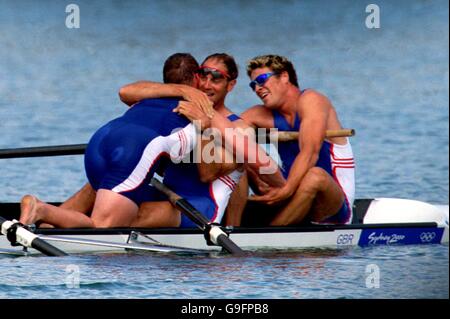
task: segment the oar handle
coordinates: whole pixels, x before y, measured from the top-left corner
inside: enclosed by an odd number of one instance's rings
[[[193,206],[186,200],[171,190],[160,181],[153,177],[151,183],[154,187],[168,196],[169,200],[174,206],[178,208],[201,229],[205,232],[205,237],[214,244],[221,246],[230,253],[236,255],[244,255],[244,251],[234,243],[218,225],[213,224]]]
[[[355,135],[355,130],[353,129],[340,129],[336,130],[327,130],[326,132],[326,136],[327,138],[338,137],[351,137]]]
[[[298,139],[299,133],[296,131],[276,131],[268,134],[264,134],[262,135],[262,139],[270,139],[279,141],[277,142],[282,142],[293,141]],[[327,130],[326,133],[325,137],[327,138],[338,137],[350,137],[355,135],[355,130],[353,129],[341,129],[337,130]],[[260,135],[259,137],[258,135],[258,141],[259,139]]]
[[[20,224],[16,221],[10,221],[0,216],[0,233],[6,236],[11,243],[16,245],[19,244],[25,247],[29,248],[33,248],[48,256],[67,256],[67,254],[61,250],[43,240],[36,235],[25,228]],[[15,240],[11,240],[10,235],[13,235],[14,239]]]

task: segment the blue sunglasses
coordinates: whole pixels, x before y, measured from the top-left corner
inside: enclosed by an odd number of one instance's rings
[[[260,85],[258,86],[263,86],[271,76],[279,74],[275,72],[271,72],[269,73],[262,74],[258,76],[255,79],[249,83],[249,85],[254,92],[256,88],[256,84]]]

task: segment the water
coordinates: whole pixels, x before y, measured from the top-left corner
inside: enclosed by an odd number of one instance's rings
[[[117,97],[118,88],[123,84],[142,79],[161,80],[162,64],[167,56],[177,51],[190,52],[200,60],[212,53],[225,51],[234,55],[240,67],[238,83],[226,102],[237,113],[259,102],[249,88],[245,68],[246,61],[258,54],[275,53],[288,56],[296,66],[301,86],[314,88],[326,94],[337,108],[343,126],[357,129],[352,144],[357,163],[357,197],[394,197],[415,199],[448,205],[449,180],[448,1],[375,1],[381,10],[381,28],[369,30],[365,25],[367,1],[258,1],[257,5],[244,1],[194,1],[187,4],[182,1],[97,2],[77,1],[81,14],[80,30],[65,28],[65,3],[53,1],[0,1],[0,148],[85,143],[97,127],[126,110]],[[283,253],[258,253],[247,259],[153,255],[124,255],[78,256],[57,259],[41,258],[0,258],[0,298],[65,298],[214,298],[212,291],[219,290],[231,298],[448,298],[448,245],[423,247],[397,247],[343,250],[318,250]],[[0,167],[1,202],[17,202],[24,193],[32,193],[47,201],[64,200],[85,182],[82,157],[70,157],[2,160]],[[68,289],[65,283],[67,265],[77,265],[80,270],[81,289]],[[380,288],[366,288],[366,266],[376,263],[381,273]],[[209,282],[200,277],[212,279],[214,290],[208,288]]]
[[[448,264],[438,262],[448,258],[448,246],[439,245],[431,248],[422,246],[394,247],[387,249],[383,247],[346,249],[316,249],[282,252],[253,252],[249,258],[237,258],[228,256],[133,254],[110,254],[91,256],[76,256],[57,258],[43,257],[0,258],[0,297],[18,299],[39,294],[39,298],[163,298],[178,299],[201,298],[253,298],[258,299],[283,298],[287,299],[340,298],[448,298]],[[11,269],[21,270],[21,277],[9,277]],[[375,268],[380,278],[372,281],[370,275]],[[75,271],[79,282],[73,281]]]

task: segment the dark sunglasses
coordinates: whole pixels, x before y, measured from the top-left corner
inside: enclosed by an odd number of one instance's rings
[[[196,72],[199,76],[204,78],[208,76],[210,74],[214,80],[226,78],[230,78],[229,75],[222,71],[218,69],[210,67],[205,66],[201,66]]]
[[[257,83],[259,86],[263,86],[271,76],[279,74],[275,72],[270,72],[268,73],[262,74],[258,76],[252,81],[249,84],[249,85],[254,92],[256,88]]]

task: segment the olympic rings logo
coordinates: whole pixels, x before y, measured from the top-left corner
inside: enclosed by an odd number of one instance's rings
[[[420,235],[420,240],[423,242],[430,242],[436,237],[436,233],[434,232],[422,232]]]

